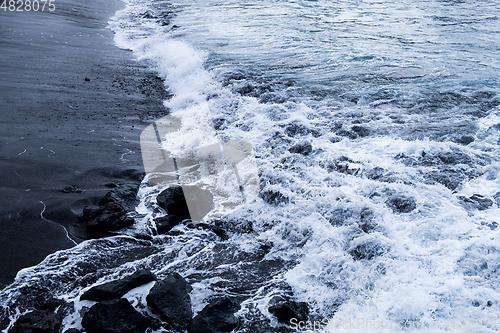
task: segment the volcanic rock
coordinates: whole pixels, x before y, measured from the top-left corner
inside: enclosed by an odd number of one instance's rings
[[[102,301],[115,299],[121,297],[129,291],[135,288],[155,280],[157,278],[148,270],[139,270],[133,274],[122,279],[102,284],[94,287],[90,289],[83,294],[80,299],[83,300]]]
[[[194,318],[189,326],[188,331],[190,333],[228,333],[238,326],[238,319],[233,315],[240,307],[238,303],[226,297],[215,300],[203,308],[203,310]]]
[[[164,279],[156,283],[147,296],[147,304],[160,315],[161,318],[176,329],[181,330],[186,329],[192,318],[192,310],[190,297],[188,293],[192,289],[185,279],[177,273],[174,273],[169,275]]]
[[[82,325],[86,332],[87,333],[133,333],[144,332],[151,322],[142,315],[131,305],[127,299],[121,298],[115,300],[107,301],[98,303],[92,306],[87,313],[83,316]]]
[[[115,231],[130,226],[134,223],[134,219],[127,216],[127,211],[119,204],[113,201],[112,201],[100,206],[88,206],[84,208],[80,218],[85,223],[87,232],[91,237],[97,237],[107,235],[111,231]]]
[[[13,326],[8,332],[11,333],[58,333],[60,329],[62,321],[62,317],[58,314],[51,311],[35,310],[19,317]]]
[[[307,321],[309,312],[308,304],[304,302],[297,302],[289,300],[287,301],[283,301],[269,307],[268,309],[270,313],[276,316],[279,322],[290,324],[290,319],[294,318],[300,321]]]
[[[157,204],[168,212],[170,218],[168,224],[175,223],[174,226],[182,221],[182,220],[191,218],[189,212],[189,211],[182,188],[183,187],[178,186],[174,186],[166,189],[160,193],[157,197]]]

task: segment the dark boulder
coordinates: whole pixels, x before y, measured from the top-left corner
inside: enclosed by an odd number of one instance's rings
[[[169,216],[169,224],[175,223],[174,225],[182,222],[182,220],[191,218],[182,187],[178,186],[174,186],[166,189],[160,193],[157,197],[157,204],[168,212]]]
[[[462,203],[467,209],[472,210],[474,209],[479,210],[485,210],[489,208],[493,205],[493,201],[478,194],[475,194],[470,197],[459,196],[458,198],[461,199]]]
[[[416,203],[415,199],[412,198],[399,195],[394,195],[389,198],[386,202],[387,206],[397,213],[408,213],[416,209]]]
[[[135,288],[155,280],[157,278],[148,270],[139,270],[133,274],[122,279],[102,284],[94,287],[90,289],[83,294],[80,299],[83,300],[101,301],[114,299],[119,298],[125,294],[129,291]]]
[[[240,307],[238,303],[226,297],[224,298],[215,300],[203,308],[193,319],[188,329],[188,333],[229,333],[238,326],[238,320],[234,315],[235,312],[239,310]]]
[[[307,321],[309,313],[308,304],[304,302],[297,302],[289,300],[278,302],[273,305],[268,308],[270,313],[276,316],[279,322],[289,324],[291,319],[294,318],[300,321]]]
[[[174,273],[169,275],[164,279],[156,283],[147,296],[147,304],[160,315],[160,317],[175,329],[182,330],[186,329],[192,318],[192,313],[191,302],[189,292],[192,289],[185,279],[177,273]]]
[[[305,143],[300,143],[293,146],[288,150],[292,153],[298,154],[301,154],[305,156],[309,155],[312,151],[312,145],[308,142],[303,142]]]
[[[113,201],[99,206],[88,206],[83,209],[83,213],[80,215],[80,219],[85,223],[87,232],[91,237],[95,237],[107,235],[111,231],[115,231],[133,225],[134,219],[127,216],[127,211],[119,204]]]
[[[127,299],[121,298],[114,300],[101,302],[93,305],[83,317],[82,321],[82,325],[86,332],[87,333],[133,333],[144,332],[150,324],[149,320],[142,315],[131,305]]]
[[[160,234],[165,234],[168,232],[177,225],[181,223],[183,221],[173,216],[168,215],[166,216],[159,217],[154,219],[154,221],[156,225],[157,233]]]
[[[51,311],[39,310],[35,310],[19,317],[13,326],[8,332],[11,333],[59,333],[62,321],[62,317],[58,314]]]
[[[109,183],[104,186],[112,189],[106,193],[104,197],[100,199],[100,204],[101,206],[109,202],[114,202],[118,203],[128,210],[134,210],[138,203],[137,196],[137,192],[140,185],[134,184],[125,184]]]

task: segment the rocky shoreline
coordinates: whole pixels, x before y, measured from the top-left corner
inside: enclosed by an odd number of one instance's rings
[[[212,298],[198,313],[194,313],[190,293],[193,289],[190,283],[177,272],[171,271],[160,279],[148,269],[139,268],[129,275],[100,284],[94,284],[96,276],[85,283],[81,280],[84,275],[95,275],[97,271],[92,272],[96,267],[89,262],[89,270],[84,270],[71,281],[63,280],[68,284],[74,284],[82,288],[77,301],[87,304],[76,311],[75,302],[68,302],[54,294],[52,288],[34,284],[19,288],[11,307],[0,309],[0,328],[9,333],[32,332],[55,333],[97,333],[110,332],[135,333],[163,329],[169,332],[209,333],[230,332],[236,328],[246,330],[241,320],[236,314],[246,297],[222,294]],[[133,207],[131,199],[134,192],[130,186],[115,186],[97,204],[85,207],[79,218],[80,230],[85,230],[89,239],[96,238],[95,242],[104,242],[123,228],[129,227],[134,221],[127,209]],[[157,195],[157,204],[167,212],[166,218],[170,217],[169,226],[165,227],[164,219],[156,219],[157,229],[176,238],[177,232],[170,230],[181,223],[188,229],[205,229],[221,241],[227,240],[232,231],[224,229],[221,223],[206,223],[194,224],[184,217],[189,214],[180,186],[164,190]],[[272,328],[273,332],[289,332],[290,319],[297,318],[300,322],[308,319],[308,308],[307,303],[296,302],[289,296],[274,297],[269,303],[269,312],[275,316],[279,324]],[[123,296],[134,290],[139,290],[141,302],[132,303]],[[68,326],[75,325],[82,328],[69,328],[63,331],[64,323],[68,324],[68,316],[72,313],[73,323]],[[265,332],[272,327],[271,322],[261,323],[258,332]],[[131,253],[124,262],[139,259],[137,253]],[[154,240],[154,235],[138,235],[140,238]],[[101,274],[112,267],[101,266]],[[141,247],[148,247],[147,243],[142,243]],[[24,313],[18,317],[14,313]],[[153,252],[141,254],[147,256]]]
[[[121,297],[132,289],[157,279],[149,270],[139,270],[130,276],[91,288],[79,299],[90,299],[97,302],[89,308],[85,306],[80,312],[82,329],[72,328],[67,329],[62,333],[98,333],[111,332],[130,333],[147,332],[162,328],[170,332],[209,333],[228,333],[241,326],[241,321],[234,315],[240,308],[240,301],[236,298],[225,297],[213,299],[197,314],[193,316],[191,301],[189,294],[192,288],[183,277],[176,273],[170,274],[162,280],[156,282],[147,295],[147,305],[141,304],[142,314],[127,299]],[[62,324],[66,309],[69,305],[58,299],[51,298],[45,301],[34,310],[20,316],[7,332],[12,333],[38,332],[49,333],[61,333]],[[272,330],[276,332],[290,332],[286,325],[293,319],[300,321],[308,321],[307,303],[298,302],[277,298],[268,309],[282,325]]]

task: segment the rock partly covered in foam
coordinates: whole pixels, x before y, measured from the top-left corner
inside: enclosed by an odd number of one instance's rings
[[[289,150],[291,153],[300,154],[305,156],[309,155],[312,151],[312,145],[308,142],[301,142],[303,143],[299,143],[291,147]]]
[[[490,199],[484,197],[484,196],[477,194],[475,194],[470,197],[460,196],[458,197],[462,202],[463,205],[470,210],[476,209],[479,210],[485,210],[489,208],[493,205],[493,201]]]
[[[216,225],[218,222],[220,225],[220,221],[213,221],[216,224],[201,223],[191,223],[187,224],[187,227],[191,229],[203,229],[212,231],[214,233],[223,240],[226,240],[230,238],[224,229],[218,225]]]
[[[186,329],[192,318],[191,300],[189,294],[192,288],[180,274],[176,273],[172,273],[162,280],[156,283],[147,296],[147,304],[159,314],[162,319],[174,328],[180,330]]]
[[[386,202],[387,206],[397,213],[408,213],[416,209],[416,202],[413,198],[400,195],[393,195]]]
[[[291,300],[277,299],[279,300],[274,300],[274,304],[269,307],[268,310],[270,313],[277,317],[278,321],[284,323],[289,324],[291,319],[297,319],[297,321],[307,321],[308,319],[309,311],[308,304],[304,302],[298,302]]]
[[[237,302],[227,297],[216,299],[206,306],[193,319],[188,329],[188,333],[229,333],[238,326],[238,319],[233,315],[240,307]]]
[[[182,188],[179,186],[175,186],[166,189],[157,196],[157,204],[168,212],[168,216],[162,217],[155,219],[158,233],[162,234],[171,230],[172,228],[186,219],[190,219],[189,211]]]
[[[25,304],[32,311],[20,316],[8,332],[27,332],[58,333],[62,322],[65,302],[59,299],[51,298],[50,295],[44,295],[44,291],[33,288],[32,290],[32,295],[24,295],[24,298],[21,294],[18,300],[19,304]],[[8,315],[7,313],[3,313],[3,315]],[[35,296],[33,298],[29,296]]]
[[[350,247],[347,252],[352,256],[354,260],[370,260],[376,257],[381,256],[390,251],[390,246],[386,240],[380,235],[376,233],[371,233],[353,239],[350,243]]]
[[[178,186],[173,186],[175,187],[170,187],[161,192],[157,197],[157,204],[164,209],[167,210],[169,214],[174,215],[181,217],[189,218],[189,211],[185,199],[182,187]]]
[[[119,299],[101,302],[93,305],[83,317],[82,321],[82,325],[86,332],[87,333],[131,333],[144,332],[150,325],[150,321],[142,315],[131,305],[127,299],[121,298]]]
[[[281,193],[280,191],[272,189],[270,189],[260,193],[259,196],[267,203],[271,205],[277,206],[281,204],[288,204],[290,200],[286,195]]]
[[[51,311],[41,310],[35,310],[19,317],[15,324],[13,326],[8,332],[11,333],[27,333],[31,332],[35,333],[59,333],[62,321],[62,316],[59,314]]]
[[[83,300],[102,301],[115,299],[121,297],[129,291],[135,288],[155,280],[156,279],[155,275],[148,270],[139,270],[133,274],[122,279],[102,284],[94,287],[90,289],[83,294],[80,299]]]

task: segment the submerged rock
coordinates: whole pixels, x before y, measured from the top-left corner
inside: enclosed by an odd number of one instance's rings
[[[226,297],[224,298],[215,300],[203,308],[193,320],[189,326],[188,331],[190,333],[228,333],[238,326],[238,319],[233,315],[240,307],[238,303]]]
[[[429,172],[425,177],[430,180],[441,184],[448,188],[448,189],[453,190],[457,189],[463,181],[467,180],[469,177],[458,170],[457,170],[447,168],[439,171]]]
[[[386,202],[387,206],[397,213],[408,213],[416,209],[416,203],[415,199],[412,198],[399,195],[394,195],[389,198]]]
[[[313,135],[315,137],[319,137],[320,133],[315,129],[307,128],[304,124],[296,122],[293,122],[286,127],[285,131],[284,131],[287,136],[292,137],[301,136],[305,136],[309,134]]]
[[[356,133],[359,137],[365,137],[369,136],[370,132],[368,128],[362,126],[356,125],[351,127],[351,130]]]
[[[364,236],[359,237],[352,240],[350,248],[348,249],[348,253],[352,256],[354,260],[364,260],[362,259],[370,260],[374,258],[382,255],[390,251],[390,246],[380,237],[372,233]]]
[[[467,208],[471,210],[474,209],[481,210],[485,210],[489,208],[493,205],[493,201],[478,194],[475,194],[470,197],[461,196],[457,197],[462,200],[462,204]]]
[[[312,145],[308,142],[303,142],[305,143],[300,143],[293,146],[288,150],[292,153],[298,154],[301,154],[305,156],[309,155],[312,151]]]
[[[58,314],[51,311],[39,310],[35,310],[19,317],[13,326],[8,332],[11,333],[59,333],[62,321],[62,317]]]
[[[94,287],[85,292],[80,298],[82,300],[102,301],[115,299],[121,297],[129,291],[135,288],[155,280],[157,278],[148,270],[139,270],[133,274],[122,279],[102,284]]]
[[[177,273],[174,273],[169,275],[164,279],[156,283],[147,296],[147,304],[159,314],[161,318],[173,327],[179,330],[183,330],[186,329],[191,320],[192,316],[191,300],[188,292],[192,289],[185,279]]]
[[[267,190],[263,192],[262,191],[260,195],[263,200],[269,204],[277,206],[283,203],[287,204],[289,202],[289,198],[287,196],[276,190]]]
[[[288,300],[286,301],[278,301],[278,303],[271,306],[268,309],[270,313],[276,316],[279,322],[289,324],[291,319],[294,318],[300,321],[307,321],[309,313],[308,304],[304,302],[297,302]]]
[[[347,137],[353,140],[358,138],[358,134],[356,132],[344,129],[341,129],[337,131],[336,134],[343,137]]]
[[[464,135],[459,138],[457,138],[456,137],[455,142],[465,145],[468,145],[473,142],[475,141],[474,137],[466,135]]]
[[[150,326],[150,321],[142,315],[131,305],[127,299],[122,298],[114,300],[108,301],[98,303],[92,306],[87,313],[83,316],[82,325],[86,332],[87,333],[133,333],[144,332]]]
[[[112,201],[100,206],[88,206],[84,208],[80,219],[85,223],[87,232],[92,237],[101,237],[109,234],[110,231],[115,231],[130,226],[134,223],[134,219],[127,216],[127,211],[119,204],[113,201]]]
[[[377,227],[377,223],[374,220],[374,212],[370,209],[366,207],[365,206],[360,213],[360,220],[358,223],[359,227],[366,233],[370,233],[371,232]]]

